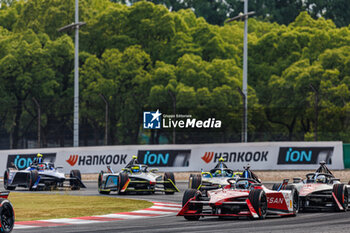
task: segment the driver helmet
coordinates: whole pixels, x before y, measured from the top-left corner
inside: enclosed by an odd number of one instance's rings
[[[216,170],[215,173],[216,176],[221,175],[221,170]]]
[[[37,155],[37,162],[40,163],[42,162],[42,159],[43,155],[39,153]]]
[[[238,188],[241,189],[248,189],[249,185],[249,182],[246,180],[238,182]]]
[[[141,172],[140,171],[140,167],[139,166],[135,166],[131,168],[132,172],[135,173]]]
[[[326,179],[325,175],[320,175],[318,176],[317,177],[316,182],[319,183],[326,183]]]
[[[222,157],[220,157],[219,160],[219,162],[224,162],[224,158]]]
[[[235,172],[234,174],[233,172],[233,177],[237,179],[239,179],[242,175],[244,173],[240,172]]]

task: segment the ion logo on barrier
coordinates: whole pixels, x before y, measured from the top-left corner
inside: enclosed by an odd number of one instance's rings
[[[333,154],[334,147],[280,147],[278,159],[278,164],[319,164],[320,161],[324,161],[328,164],[332,164],[331,158]]]
[[[12,155],[8,155],[7,166],[7,168],[15,166],[20,170],[26,169],[32,163],[34,158],[36,158],[37,154],[14,154]],[[50,162],[54,163],[56,159],[56,153],[41,153],[43,156],[43,160],[46,162]]]
[[[138,153],[138,160],[139,162],[147,165],[152,167],[187,167],[189,166],[189,162],[191,151],[192,150],[139,150]]]
[[[76,166],[74,165],[81,166],[99,165],[122,164],[126,164],[126,160],[127,156],[126,154],[117,154],[115,155],[70,155],[66,162],[72,166]]]
[[[68,163],[72,166],[73,166],[77,163],[79,156],[77,155],[70,155],[69,159],[65,161]]]
[[[204,156],[200,158],[206,163],[210,163],[212,161],[215,163],[219,162],[218,161],[221,157],[223,158],[225,162],[250,162],[255,161],[253,162],[262,161],[267,161],[267,159],[268,151],[258,151],[252,152],[249,151],[245,152],[214,152],[205,152]]]

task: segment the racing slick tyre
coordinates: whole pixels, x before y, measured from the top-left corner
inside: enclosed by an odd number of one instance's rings
[[[201,195],[200,191],[195,189],[187,189],[184,194],[183,196],[182,203],[182,207],[185,206],[185,205],[188,201],[194,197],[198,198],[199,195]],[[196,213],[201,213],[203,208],[202,205],[195,205],[193,204],[189,206],[189,210],[196,210]],[[199,220],[200,216],[184,216],[185,219],[191,221],[195,221]]]
[[[200,174],[190,174],[189,183],[189,188],[192,189],[198,189],[200,186],[202,182],[202,178]]]
[[[70,173],[70,178],[76,178],[80,180],[81,180],[81,175],[80,170],[71,170]],[[78,182],[74,180],[70,180],[70,184],[71,190],[80,190],[80,186]]]
[[[296,216],[299,211],[299,205],[300,207],[299,202],[300,204],[299,197],[299,193],[295,187],[296,186],[290,185],[285,185],[280,189],[283,190],[290,190],[292,191],[293,203],[293,215],[291,216]]]
[[[9,200],[1,198],[0,199],[0,232],[3,233],[10,233],[12,230],[14,226],[15,219],[13,207]]]
[[[336,209],[339,211],[346,211],[348,207],[348,191],[345,185],[343,184],[335,184],[333,187],[333,193],[337,199],[339,203],[343,208],[343,210],[341,210],[336,202],[335,200],[335,203]]]
[[[36,188],[33,188],[34,185],[38,179],[39,175],[37,170],[31,170],[29,174],[27,182],[29,190],[32,191],[36,190]]]
[[[129,178],[128,174],[124,173],[120,173],[119,175],[118,182],[118,194],[123,194],[122,190],[126,184],[128,182]]]
[[[7,169],[4,174],[3,180],[4,184],[4,188],[7,190],[15,190],[16,187],[14,186],[10,186],[8,185],[9,173],[10,175],[9,169]]]
[[[248,198],[257,214],[259,219],[265,219],[267,212],[267,198],[265,192],[261,189],[254,189],[250,191],[249,196]]]
[[[101,188],[102,190],[103,180],[103,176],[104,172],[102,170],[99,174],[98,179],[98,192],[101,194],[108,194],[106,195],[110,194],[110,191],[102,191]]]
[[[171,180],[175,186],[176,183],[175,182],[174,173],[170,172],[165,172],[164,177],[164,181],[165,181]],[[174,188],[172,184],[170,183],[164,183],[164,189],[166,190],[170,190],[168,189],[174,190]],[[174,194],[174,192],[165,192],[165,194],[170,195]]]

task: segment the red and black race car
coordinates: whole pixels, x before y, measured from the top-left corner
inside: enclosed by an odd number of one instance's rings
[[[13,207],[9,200],[7,199],[9,194],[9,192],[0,192],[0,232],[3,233],[7,233],[11,232],[14,226],[15,218]]]
[[[230,184],[221,189],[214,190],[202,191],[191,189],[186,190],[183,197],[182,208],[178,214],[188,220],[199,220],[200,217],[208,216],[229,217],[236,217],[245,216],[254,219],[264,219],[267,215],[294,216],[297,214],[299,207],[299,196],[297,191],[293,186],[288,186],[285,190],[277,191],[267,189],[260,181],[254,173],[250,170],[248,165],[245,169],[241,178],[235,179],[234,178],[227,180]]]
[[[311,210],[329,210],[346,211],[349,207],[350,189],[350,185],[342,184],[339,179],[335,178],[331,171],[327,167],[324,161],[320,161],[320,166],[314,173],[310,173],[306,174],[306,178],[304,179],[297,177],[293,178],[293,182],[287,186],[294,186],[298,190],[300,199],[300,211]],[[283,189],[285,185],[279,184],[274,184],[273,189],[278,190]]]

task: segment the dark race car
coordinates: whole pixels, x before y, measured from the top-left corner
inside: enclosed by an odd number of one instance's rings
[[[107,172],[101,171],[98,178],[98,190],[100,194],[108,194],[112,191],[119,193],[117,194],[132,192],[141,192],[146,193],[163,192],[166,194],[174,194],[174,192],[179,192],[175,182],[174,174],[170,172],[165,172],[163,176],[156,173],[159,169],[152,169],[148,170],[148,166],[143,164],[139,164],[135,155],[133,158],[123,170],[117,173],[115,173],[109,166]]]
[[[53,163],[49,162],[42,162],[38,163],[32,163],[30,167],[29,167],[24,170],[19,170],[15,167],[16,168],[9,168],[5,171],[4,176],[4,188],[8,190],[13,190],[17,187],[22,187],[27,188],[32,191],[35,190],[48,190],[55,189],[58,187],[69,187],[73,190],[78,190],[81,188],[86,188],[81,179],[81,175],[79,170],[72,170],[70,173],[70,177],[66,178],[64,173],[60,171],[61,167],[55,167]],[[68,186],[63,184],[68,181]]]
[[[199,220],[200,217],[208,216],[229,217],[236,217],[245,216],[254,219],[264,219],[267,215],[290,216],[295,216],[298,211],[299,196],[297,190],[293,187],[289,187],[289,190],[282,190],[278,191],[267,189],[260,181],[254,173],[250,170],[248,165],[243,173],[243,177],[236,179],[232,178],[228,180],[230,184],[221,189],[206,191],[202,191],[194,189],[189,189],[185,191],[182,203],[183,207],[178,214],[188,220]]]
[[[293,183],[288,185],[294,187],[298,190],[300,198],[300,210],[330,210],[345,211],[348,209],[349,201],[349,191],[350,185],[342,184],[339,179],[335,178],[331,171],[327,167],[324,161],[322,161],[319,168],[313,173],[306,174],[306,178],[304,179],[298,177],[293,179]],[[274,184],[273,189],[278,190],[284,189],[285,185],[281,184]]]
[[[11,232],[14,226],[15,218],[13,207],[9,200],[7,199],[9,194],[9,192],[0,192],[0,232],[3,233],[7,233]]]

